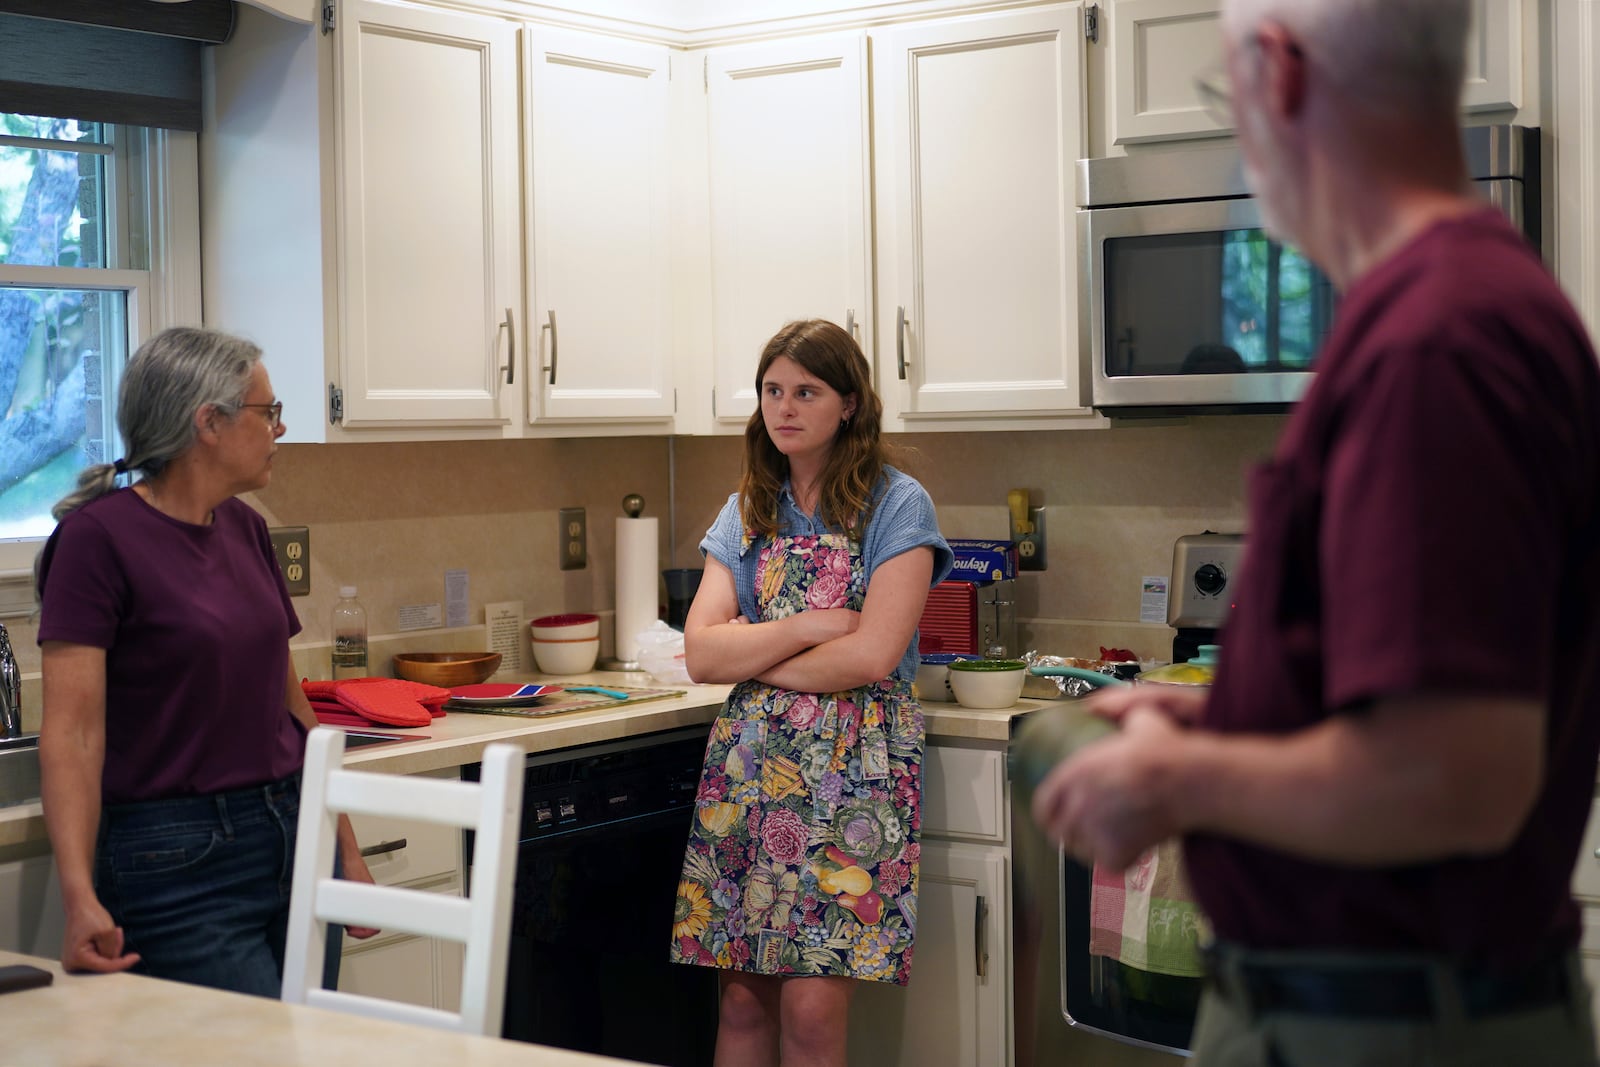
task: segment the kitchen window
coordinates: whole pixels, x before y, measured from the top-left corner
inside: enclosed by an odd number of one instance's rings
[[[72,489],[83,467],[116,459],[122,446],[115,425],[117,384],[128,355],[146,335],[170,322],[198,321],[198,204],[194,134],[74,119],[0,113],[0,588],[0,614],[25,612],[20,591],[39,545],[54,528],[50,507]]]

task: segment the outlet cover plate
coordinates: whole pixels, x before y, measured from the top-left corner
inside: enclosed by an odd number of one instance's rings
[[[310,592],[309,551],[309,530],[307,526],[269,527],[269,532],[280,570],[284,577],[291,597],[307,596]]]
[[[1029,509],[1029,519],[1033,527],[1032,533],[1023,534],[1013,528],[1011,534],[1012,539],[1017,543],[1018,555],[1018,567],[1020,571],[1043,571],[1047,569],[1045,507],[1032,505]]]
[[[560,570],[575,570],[587,568],[587,537],[586,510],[582,507],[559,508],[559,528],[558,537]]]

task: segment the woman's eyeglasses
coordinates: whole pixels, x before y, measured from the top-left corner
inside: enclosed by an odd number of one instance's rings
[[[271,403],[240,404],[236,407],[243,409],[249,408],[260,409],[266,413],[265,417],[270,428],[275,429],[280,425],[283,406],[282,400]]]

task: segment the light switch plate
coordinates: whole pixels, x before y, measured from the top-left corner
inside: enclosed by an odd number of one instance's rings
[[[291,597],[307,596],[310,592],[309,571],[309,530],[307,526],[269,527],[269,532],[280,570],[284,577]]]

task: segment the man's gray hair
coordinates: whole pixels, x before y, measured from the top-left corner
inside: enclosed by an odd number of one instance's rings
[[[1423,115],[1456,114],[1459,110],[1471,9],[1470,0],[1226,0],[1223,12],[1224,31],[1234,41],[1245,41],[1263,21],[1279,21],[1300,40],[1313,62],[1346,91],[1396,111],[1411,110]]]

